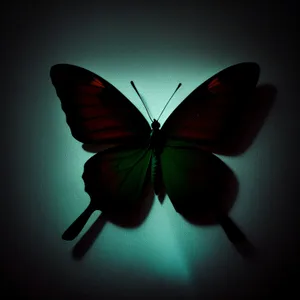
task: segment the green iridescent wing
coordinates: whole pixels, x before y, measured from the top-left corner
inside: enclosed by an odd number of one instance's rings
[[[104,211],[120,210],[131,207],[137,201],[144,183],[151,152],[147,152],[147,148],[141,148],[148,141],[151,129],[147,121],[139,111],[125,96],[106,80],[96,74],[78,66],[66,64],[59,64],[52,67],[50,71],[50,76],[60,101],[73,137],[82,143],[103,146],[118,146],[113,150],[108,150],[97,154],[86,163],[83,177],[86,185],[86,190],[91,197],[91,204],[68,229],[64,234],[63,238],[69,240],[77,236],[93,211],[98,208]]]
[[[227,181],[231,174],[227,166],[212,153],[228,154],[229,144],[239,117],[238,108],[254,92],[259,76],[259,66],[255,63],[241,63],[224,69],[207,80],[192,92],[175,110],[165,122],[161,130],[166,138],[166,146],[161,157],[162,173],[167,192],[176,210],[183,212],[183,207],[189,207],[189,197],[198,199],[196,205],[201,210],[212,209],[221,212],[225,209],[217,206],[216,199],[220,198],[217,194],[225,194],[227,187],[231,185]],[[194,212],[193,205],[188,209]]]
[[[239,109],[248,98],[254,93],[259,76],[259,66],[255,63],[241,63],[225,69],[210,78],[193,91],[175,110],[165,122],[161,130],[167,140],[161,156],[162,177],[164,182],[166,192],[177,212],[190,221],[201,224],[207,224],[218,223],[222,225],[230,240],[235,244],[245,244],[245,237],[228,217],[228,213],[236,198],[238,187],[237,181],[232,171],[213,153],[231,155],[235,152],[236,127],[240,118]]]
[[[192,148],[188,145],[179,147],[177,144],[177,147],[166,147],[161,156],[162,175],[167,193],[176,211],[191,223],[202,225],[220,224],[229,239],[233,244],[238,252],[245,257],[252,256],[255,252],[253,247],[247,238],[234,222],[228,216],[229,211],[235,202],[238,191],[238,182],[234,174],[229,167],[216,156],[208,152],[198,149]]]
[[[161,155],[162,176],[166,191],[176,211],[184,216],[191,217],[199,217],[204,216],[213,220],[216,216],[227,214],[231,204],[230,200],[235,192],[235,178],[231,170],[216,156],[208,152],[198,149],[183,146],[181,147],[166,147]]]
[[[91,201],[89,205],[85,210],[64,233],[63,239],[68,240],[74,239],[82,229],[91,215],[96,210],[101,210],[108,218],[111,214],[115,215],[119,213],[126,214],[140,205],[144,197],[144,191],[147,185],[150,181],[149,167],[151,159],[151,151],[146,148],[117,147],[108,149],[93,156],[86,162],[84,167],[83,178],[85,185],[85,191],[89,194]]]
[[[147,175],[148,168],[150,164],[151,156],[151,151],[146,148],[131,149],[133,148],[118,147],[120,148],[109,149],[101,153],[96,154],[85,163],[83,177],[85,185],[85,190],[90,196],[94,206],[101,211],[111,211],[122,210],[126,207],[134,206],[141,195]]]

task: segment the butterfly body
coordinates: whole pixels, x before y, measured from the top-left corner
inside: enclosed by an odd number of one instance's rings
[[[89,213],[98,208],[103,212],[116,210],[123,211],[140,201],[144,186],[151,180],[155,193],[159,194],[162,182],[175,209],[181,213],[187,210],[195,212],[205,212],[214,211],[217,215],[228,209],[218,199],[227,192],[231,182],[228,178],[232,175],[227,166],[212,153],[223,154],[224,144],[235,119],[234,110],[238,103],[254,91],[259,77],[259,66],[255,63],[242,63],[230,67],[214,75],[197,88],[178,106],[161,127],[159,121],[154,119],[150,126],[148,122],[132,103],[120,92],[108,82],[92,72],[76,66],[65,64],[59,64],[52,67],[50,73],[51,79],[60,100],[73,136],[82,143],[98,145],[114,144],[114,146],[98,153],[89,159],[84,166],[83,178],[86,191],[92,200]],[[200,199],[192,203],[191,197]]]
[[[151,180],[154,190],[155,194],[158,195],[161,189],[162,185],[161,159],[161,154],[163,151],[165,144],[165,137],[163,133],[160,129],[160,123],[156,120],[154,119],[151,125],[152,130],[151,132],[149,146],[152,152],[151,161]]]

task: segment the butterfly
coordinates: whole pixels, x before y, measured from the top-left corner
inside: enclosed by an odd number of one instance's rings
[[[142,199],[145,186],[151,182],[156,196],[164,188],[177,212],[184,214],[190,202],[188,197],[206,195],[197,200],[196,206],[190,207],[190,211],[201,209],[205,211],[210,209],[210,194],[224,193],[226,181],[219,190],[215,183],[221,181],[220,177],[227,172],[228,168],[215,154],[226,154],[226,140],[228,136],[228,129],[235,126],[233,111],[243,100],[254,92],[259,78],[260,69],[258,64],[251,62],[244,62],[229,67],[219,72],[200,85],[182,101],[161,126],[159,119],[163,111],[157,119],[153,119],[134,83],[130,82],[146,108],[151,124],[146,119],[138,109],[116,88],[104,79],[90,71],[80,67],[68,64],[57,64],[50,69],[50,76],[73,136],[77,140],[88,145],[103,145],[103,149],[93,156],[85,163],[83,175],[85,190],[92,200],[84,212],[65,233],[63,239],[70,240],[76,237],[92,213],[97,210],[107,213],[119,211],[125,214],[128,209],[135,206]],[[181,85],[179,84],[167,104]],[[222,216],[222,208],[217,212]]]

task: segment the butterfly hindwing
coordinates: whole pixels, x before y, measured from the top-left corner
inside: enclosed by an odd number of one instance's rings
[[[115,147],[98,153],[92,157],[85,163],[83,177],[85,185],[85,190],[89,195],[94,206],[102,211],[122,210],[123,209],[135,205],[137,200],[140,198],[145,184],[149,182],[148,173],[151,156],[151,151],[146,148]]]
[[[237,106],[245,100],[244,98],[248,97],[255,88],[259,77],[259,66],[255,63],[241,63],[227,68],[208,79],[191,93],[171,114],[163,125],[162,130],[167,137],[173,139],[181,141],[191,142],[191,145],[196,144],[207,151],[222,154],[222,146],[224,142],[224,138],[230,134],[229,130],[232,125],[236,116],[234,113]]]
[[[165,147],[161,155],[162,176],[166,191],[173,205],[177,212],[183,215],[205,216],[207,218],[211,217],[214,218],[219,215],[226,214],[232,203],[236,187],[235,182],[235,178],[232,172],[218,157],[211,153],[182,144],[182,146],[170,147]]]
[[[109,83],[99,76],[83,68],[66,64],[59,64],[52,67],[50,73],[53,85],[55,86],[57,94],[61,101],[62,107],[66,115],[67,122],[70,127],[73,136],[81,142],[91,144],[121,144],[140,141],[148,138],[151,130],[149,124],[143,116],[138,110],[125,96]]]

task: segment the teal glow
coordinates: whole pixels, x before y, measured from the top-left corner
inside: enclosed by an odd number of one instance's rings
[[[299,260],[297,195],[295,191],[298,148],[297,144],[299,112],[297,68],[298,58],[296,16],[297,11],[288,1],[271,7],[263,1],[245,3],[241,1],[233,6],[224,1],[147,2],[140,1],[132,5],[124,1],[96,2],[79,6],[74,2],[71,6],[64,3],[23,1],[17,5],[13,2],[2,9],[3,32],[1,38],[3,47],[2,82],[2,155],[3,160],[1,213],[3,274],[14,285],[9,289],[11,297],[15,291],[24,292],[19,298],[44,299],[106,299],[110,296],[147,297],[157,299],[163,297],[186,299],[192,295],[196,299],[257,298],[261,287],[268,291],[281,286]],[[183,84],[171,101],[160,120],[161,125],[178,104],[203,81],[223,68],[242,61],[257,61],[262,69],[261,82],[274,83],[280,92],[280,97],[250,149],[240,157],[220,157],[236,173],[240,186],[237,201],[231,212],[232,217],[262,253],[263,259],[256,264],[245,263],[233,248],[220,227],[196,227],[186,222],[174,209],[167,197],[162,206],[156,198],[148,217],[139,228],[126,229],[107,223],[82,261],[75,261],[71,255],[74,246],[98,217],[99,213],[94,213],[78,239],[72,242],[62,241],[61,235],[89,204],[89,197],[84,191],[82,176],[84,163],[91,157],[71,135],[49,76],[50,66],[59,63],[68,63],[81,66],[98,74],[113,84],[133,102],[147,119],[146,111],[130,84],[132,79],[149,107],[153,117],[158,116],[179,82]]]

